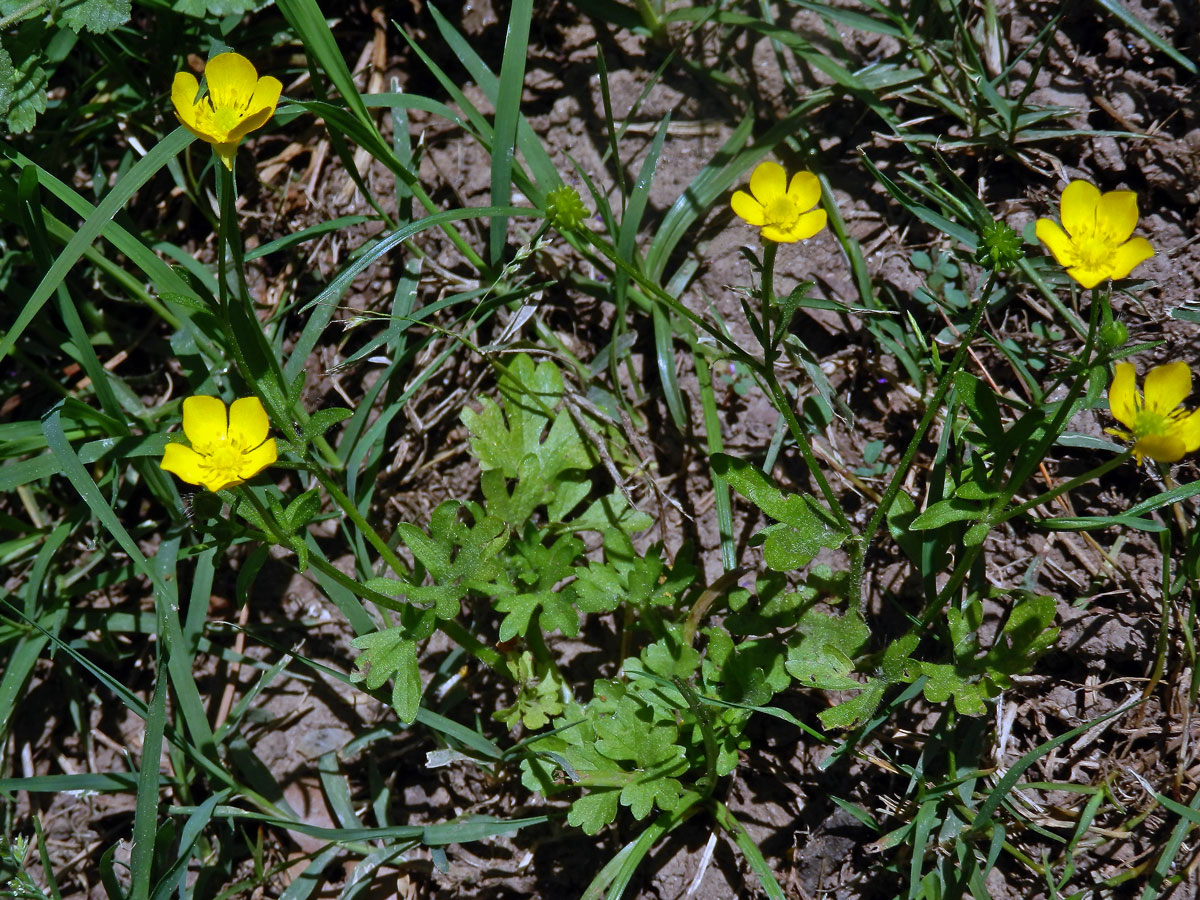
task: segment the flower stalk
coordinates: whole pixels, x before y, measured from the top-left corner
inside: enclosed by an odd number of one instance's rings
[[[771,334],[771,320],[776,300],[773,287],[774,269],[778,245],[768,240],[764,247],[761,293],[762,315],[759,326],[764,343],[764,362],[755,361],[754,366],[764,380],[775,406],[781,413],[813,479],[816,483],[830,511],[837,520],[840,527],[849,532],[852,528],[815,455],[808,437],[793,411],[793,401],[782,388],[774,371],[774,361],[778,354],[773,348],[775,341]]]
[[[1023,461],[1018,461],[1003,491],[996,497],[984,518],[989,524],[999,521],[1012,498],[1043,460],[1048,449],[1057,439],[1073,413],[1075,405],[1087,385],[1094,362],[1093,358],[1101,316],[1101,310],[1108,299],[1097,291],[1091,305],[1088,329],[1078,374],[1074,378],[1066,396],[1061,402],[1054,418],[1037,445],[1023,455]],[[923,628],[943,609],[947,601],[959,590],[983,547],[982,541],[967,549],[933,604],[927,608],[921,621]]]
[[[1134,450],[1130,449],[1113,457],[1102,464],[1080,475],[1070,479],[1005,512],[991,520],[992,524],[998,525],[1010,520],[1038,506],[1051,501],[1064,494],[1068,493],[1078,487],[1098,479],[1127,462]]]
[[[896,499],[911,465],[928,430],[940,409],[957,373],[962,368],[971,345],[979,330],[987,304],[998,277],[998,269],[992,269],[985,286],[975,303],[971,321],[966,331],[960,338],[956,350],[922,416],[906,449],[897,466],[869,523],[859,539],[860,554],[852,563],[850,576],[849,597],[862,603],[863,561],[875,535]]]
[[[408,568],[387,543],[362,515],[352,501],[322,469],[319,465],[309,463],[305,469],[314,476],[348,518],[361,532],[366,540],[381,556],[392,571],[402,577],[409,575]]]

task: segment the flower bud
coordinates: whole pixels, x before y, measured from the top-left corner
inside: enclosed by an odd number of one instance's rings
[[[1124,323],[1118,320],[1113,320],[1103,325],[1100,330],[1100,340],[1105,348],[1112,350],[1122,347],[1128,341],[1129,335],[1128,329]]]

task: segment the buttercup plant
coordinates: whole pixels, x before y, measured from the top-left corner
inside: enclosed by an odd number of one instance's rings
[[[1190,411],[1180,405],[1191,392],[1192,373],[1186,362],[1176,361],[1152,368],[1145,377],[1144,395],[1136,388],[1136,370],[1133,364],[1126,362],[1117,363],[1109,394],[1109,404],[1112,415],[1126,429],[1108,428],[1107,432],[1133,443],[1132,452],[1138,463],[1145,456],[1158,462],[1171,463],[1200,448],[1200,410]]]
[[[764,240],[780,243],[790,243],[809,239],[825,228],[827,213],[822,209],[815,208],[821,199],[820,181],[811,172],[801,171],[794,174],[789,183],[785,168],[774,161],[764,161],[755,168],[749,183],[750,192],[736,191],[730,201],[734,212],[749,224],[760,228]]]
[[[366,92],[342,55],[362,29],[329,26],[316,0],[277,0],[245,24],[196,18],[187,41],[237,33],[249,58],[278,60],[284,84],[301,70],[278,160],[250,172],[262,185],[240,198],[233,165],[240,142],[274,116],[283,85],[236,52],[212,57],[202,80],[180,71],[169,92],[178,121],[155,147],[132,147],[98,206],[40,160],[0,174],[0,215],[20,216],[21,238],[0,259],[10,292],[36,283],[9,268],[45,258],[43,283],[0,348],[83,368],[37,373],[62,396],[47,416],[0,424],[0,482],[19,491],[0,510],[4,560],[1,696],[19,696],[25,679],[85,672],[97,686],[71,695],[77,722],[96,721],[92,696],[122,702],[121,734],[145,727],[138,757],[107,772],[69,773],[84,753],[35,753],[36,778],[5,778],[14,789],[138,791],[128,860],[114,848],[98,860],[104,885],[141,900],[184,886],[200,900],[246,892],[327,892],[330,865],[340,884],[360,886],[403,866],[414,881],[455,877],[454,845],[532,826],[583,829],[612,851],[584,895],[633,900],[645,860],[692,842],[676,828],[691,820],[711,835],[704,859],[741,893],[783,900],[782,873],[803,893],[931,900],[990,897],[993,870],[1055,897],[1121,891],[1152,866],[1137,847],[1125,872],[1071,874],[1102,835],[1137,834],[1143,810],[1179,817],[1176,845],[1191,848],[1186,753],[1173,791],[1112,805],[1123,775],[1047,764],[1074,753],[1114,697],[1198,670],[1193,645],[1200,534],[1186,519],[1200,485],[1175,485],[1167,465],[1200,448],[1200,416],[1186,401],[1192,373],[1182,361],[1151,369],[1141,392],[1125,325],[1113,319],[1109,288],[1155,252],[1136,232],[1138,198],[1075,181],[1062,193],[1061,220],[1037,223],[1055,279],[1032,278],[1019,235],[988,210],[1012,198],[988,158],[1002,143],[1014,162],[1055,122],[1014,85],[1020,66],[970,74],[973,27],[950,47],[887,4],[815,12],[832,25],[822,46],[740,10],[658,12],[661,40],[676,43],[686,21],[723,40],[764,39],[826,74],[775,124],[754,115],[687,150],[695,175],[660,205],[687,128],[636,129],[641,98],[615,122],[604,90],[605,156],[566,157],[524,113],[531,3],[512,4],[499,73],[437,12],[405,58],[429,72]],[[1120,548],[1136,528],[1154,534],[1162,556],[1160,644],[1152,677],[1089,683],[1089,705],[1038,720],[1038,694],[1075,656],[1041,667],[1069,604],[1096,623],[1116,585],[1121,609],[1149,610]],[[314,823],[285,803],[293,773],[263,757],[263,740],[300,734],[275,701],[318,679],[333,687],[352,740],[323,746],[315,771],[334,823]],[[815,827],[838,806],[852,817],[854,882],[808,884],[794,856],[754,811],[764,759],[773,784],[803,794],[803,817]],[[871,180],[825,133],[832,101],[889,130]],[[853,72],[823,48],[873,18],[912,56]],[[414,825],[409,797],[446,776],[441,763],[481,774],[453,780],[482,814],[433,809]],[[182,404],[122,376],[110,349],[133,344],[185,389]],[[726,293],[707,247],[745,238],[750,286]],[[103,306],[116,290],[163,313],[147,339]],[[1047,772],[1089,796],[1082,810],[1037,802]],[[1187,870],[1174,850],[1153,862],[1156,897]],[[537,897],[563,894],[539,860],[522,874]],[[1104,412],[1106,390],[1119,443],[1074,426]],[[912,110],[937,88],[942,108],[918,135]],[[1087,555],[1052,572],[1044,537]],[[107,291],[95,302],[65,274],[78,263]],[[822,174],[789,171],[763,154],[821,161]],[[296,175],[308,165],[314,195],[294,209]],[[286,830],[325,842],[276,854]],[[821,276],[786,286],[779,258]],[[170,175],[181,188],[166,202],[145,195]],[[10,749],[32,733],[0,715]],[[178,66],[173,60],[150,85],[159,100]],[[1150,478],[1133,477],[1132,459],[1164,463]],[[122,582],[111,605],[76,602]],[[0,855],[0,882],[27,863]],[[492,870],[467,892],[496,893]],[[30,402],[36,378],[4,402]],[[1061,531],[1102,531],[1085,546]],[[947,108],[972,113],[945,130]],[[335,694],[312,689],[312,712]]]
[[[584,433],[603,431],[603,423],[570,415],[566,380],[555,364],[520,354],[494,362],[504,403],[487,402],[461,415],[480,466],[480,500],[440,504],[427,523],[401,523],[396,532],[415,564],[407,566],[307,445],[328,425],[304,430],[299,469],[313,477],[389,568],[388,573],[349,577],[318,555],[310,563],[327,581],[396,618],[368,627],[352,643],[360,652],[352,680],[374,691],[392,681],[391,702],[401,722],[414,722],[425,707],[420,648],[438,629],[510,683],[515,696],[493,716],[525,736],[520,761],[523,785],[547,796],[570,793],[569,823],[595,833],[622,814],[674,824],[703,807],[734,833],[715,791],[751,745],[746,730],[753,712],[791,685],[840,695],[818,718],[827,731],[854,728],[873,718],[895,688],[910,686],[951,715],[978,716],[1053,644],[1058,634],[1053,599],[1023,591],[1010,592],[1004,619],[990,643],[982,641],[983,599],[971,576],[990,530],[1127,460],[1127,452],[1026,502],[1014,501],[1070,420],[1113,346],[1097,344],[1099,322],[1111,313],[1106,292],[1094,301],[1083,353],[1060,376],[1068,385],[1064,400],[1033,405],[1011,429],[985,414],[987,390],[963,370],[997,282],[1021,260],[1020,244],[1007,224],[989,221],[982,226],[975,260],[987,268],[952,358],[931,367],[934,386],[909,442],[863,528],[854,525],[814,448],[810,425],[800,421],[781,376],[802,360],[803,345],[791,331],[792,316],[811,299],[812,282],[777,297],[773,273],[780,245],[808,240],[828,223],[817,176],[764,161],[730,201],[735,213],[758,230],[763,244],[756,304],[742,303],[759,348],[747,350],[640,279],[637,286],[710,335],[730,357],[753,373],[780,415],[819,495],[788,492],[751,461],[713,453],[713,472],[772,521],[753,538],[771,575],[749,587],[735,586],[736,568],[707,588],[684,550],[672,562],[659,543],[641,551],[633,538],[653,523],[619,492],[594,499],[590,471],[597,465]],[[920,565],[910,542],[924,539],[948,560],[949,576],[928,592],[907,631],[880,646],[865,608],[864,564],[876,535],[885,524]],[[1063,196],[1064,246],[1049,225],[1038,231],[1080,284],[1124,276],[1144,257],[1141,239],[1127,240],[1128,198],[1097,199],[1087,219],[1088,191],[1072,186]],[[647,638],[621,658],[616,676],[594,681],[590,699],[559,670],[554,636],[578,637],[583,617],[610,614]],[[952,417],[964,404],[980,433],[963,439],[971,464],[948,496],[933,494],[923,510],[902,490],[920,447],[939,416]],[[319,501],[315,487],[289,503],[245,490],[237,510],[260,538],[294,549],[303,568],[310,559],[305,529]],[[245,479],[237,457],[217,442],[216,409],[206,402],[207,432],[185,402],[184,426],[196,457],[171,450],[163,468],[222,487]],[[1147,398],[1133,424],[1113,410],[1137,442],[1131,453],[1155,455],[1174,440],[1191,445],[1192,425],[1164,407],[1179,385],[1173,369],[1168,392],[1164,376],[1147,377]],[[242,272],[230,173],[218,169],[218,190],[234,276],[222,293],[230,324],[254,320]],[[586,209],[574,188],[558,187],[544,197],[548,224],[578,235]],[[283,374],[260,366],[257,387],[268,397],[285,395]],[[845,552],[846,572],[813,565],[821,551]],[[601,255],[616,260],[616,248],[590,232],[580,236]],[[485,624],[463,625],[462,612],[483,607]],[[843,612],[820,608],[822,594],[847,604]],[[587,533],[599,533],[602,552],[588,555]],[[804,723],[792,720],[815,741],[830,739]],[[225,437],[260,432],[232,424]],[[366,559],[362,574],[379,568]]]
[[[1076,180],[1069,183],[1061,195],[1060,211],[1062,225],[1048,218],[1038,218],[1035,228],[1036,235],[1070,276],[1085,288],[1094,288],[1105,280],[1125,278],[1138,265],[1154,255],[1153,247],[1146,238],[1132,236],[1138,221],[1137,197],[1132,191],[1110,191],[1102,194],[1098,188],[1086,181]]]
[[[269,419],[258,397],[245,397],[234,401],[228,409],[219,398],[207,396],[189,396],[183,402],[183,431],[192,446],[175,443],[167,444],[160,467],[175,474],[183,481],[215,492],[243,483],[277,461],[276,440],[268,437]]]
[[[192,73],[182,70],[175,75],[171,90],[171,98],[177,116],[182,124],[197,137],[213,145],[215,151],[226,168],[232,170],[238,145],[247,134],[265,125],[273,115],[282,90],[282,83],[273,76],[259,76],[253,64],[243,56],[234,52],[226,52],[212,58],[205,67],[207,94],[199,96],[199,83]]]

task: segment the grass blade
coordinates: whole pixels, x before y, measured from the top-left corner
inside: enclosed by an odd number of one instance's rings
[[[1152,786],[1141,777],[1134,773],[1147,792],[1159,803],[1181,817],[1176,824],[1161,851],[1139,900],[1151,900],[1162,895],[1160,891],[1169,873],[1178,866],[1176,856],[1184,839],[1192,828],[1200,825],[1200,789],[1195,792],[1190,803],[1185,806],[1153,790]]]
[[[726,807],[718,801],[714,801],[716,819],[734,841],[757,878],[767,896],[773,900],[787,900],[786,896],[776,880],[754,840]]]
[[[978,810],[970,826],[972,831],[980,831],[985,827],[1026,770],[1041,758],[1063,744],[1074,739],[1106,721],[1124,714],[1142,704],[1144,700],[1138,699],[1089,721],[1037,746],[1022,756],[1004,775],[996,784]],[[981,875],[986,878],[988,873],[984,871]]]
[[[154,693],[148,708],[139,772],[131,857],[132,880],[129,895],[130,900],[148,900],[153,872],[154,847],[157,830],[158,808],[159,768],[166,714],[167,685],[166,648],[160,642]]]
[[[332,82],[353,114],[366,127],[378,133],[355,84],[351,73],[323,14],[314,0],[279,0],[278,7],[303,42],[307,51]]]
[[[496,114],[491,160],[491,203],[496,207],[510,205],[512,195],[512,172],[518,123],[520,119],[532,8],[532,0],[516,0],[512,4],[509,18],[497,95],[495,100]],[[489,235],[489,260],[494,268],[502,262],[506,240],[507,218],[498,216],[491,219]]]
[[[1198,70],[1196,63],[1167,42],[1118,0],[1095,0],[1097,5],[1120,21],[1124,25],[1180,66],[1193,75],[1197,74]]]
[[[693,363],[697,376],[704,415],[704,425],[709,456],[723,452],[722,428],[712,384],[711,371],[707,361],[701,352],[693,351]],[[727,479],[710,466],[723,568],[727,572],[737,568],[736,549],[733,536],[732,507],[730,490]]]
[[[126,173],[108,193],[57,257],[34,292],[25,303],[15,321],[0,340],[0,361],[10,353],[19,338],[85,251],[101,234],[110,221],[148,180],[196,138],[181,126],[156,145]]]
[[[60,420],[62,407],[61,402],[43,420],[43,429],[49,448],[60,465],[62,474],[67,478],[95,516],[129,556],[134,566],[151,581],[160,622],[161,638],[167,646],[167,661],[179,710],[183,715],[191,737],[203,754],[212,757],[216,752],[205,709],[192,673],[191,656],[184,641],[174,594],[164,582],[159,572],[150,564],[118,518],[85,468],[64,434]]]

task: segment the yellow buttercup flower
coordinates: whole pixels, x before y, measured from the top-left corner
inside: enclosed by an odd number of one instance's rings
[[[175,443],[167,444],[160,467],[188,483],[202,486],[214,492],[242,483],[275,462],[277,458],[276,441],[268,438],[269,420],[261,402],[256,396],[235,400],[226,412],[225,404],[218,398],[206,396],[192,396],[183,400],[183,431],[192,447]]]
[[[1152,368],[1145,377],[1144,396],[1136,388],[1136,369],[1131,363],[1117,363],[1113,380],[1109,390],[1109,405],[1112,416],[1129,430],[1106,428],[1109,433],[1128,441],[1134,441],[1133,452],[1138,462],[1145,456],[1160,462],[1175,462],[1187,453],[1200,449],[1200,410],[1192,412],[1179,406],[1191,391],[1192,374],[1187,364],[1178,361]]]
[[[179,121],[197,137],[212,144],[223,163],[231,170],[238,145],[246,134],[264,125],[273,114],[282,90],[282,82],[271,76],[259,77],[253,64],[239,53],[227,52],[212,58],[206,65],[207,95],[197,100],[199,85],[195,76],[188,72],[177,72],[173,82],[171,96]]]
[[[1036,236],[1049,250],[1070,276],[1086,288],[1091,288],[1108,279],[1123,279],[1139,264],[1154,255],[1153,246],[1143,237],[1130,238],[1138,221],[1137,197],[1132,191],[1113,191],[1101,193],[1097,187],[1085,181],[1071,181],[1062,193],[1060,207],[1062,226],[1047,218],[1038,218],[1035,228]]]
[[[806,170],[793,175],[789,186],[785,169],[777,163],[768,161],[759,164],[751,175],[748,193],[741,191],[735,192],[731,200],[732,210],[750,225],[760,227],[763,239],[781,243],[801,241],[812,237],[826,225],[827,215],[823,209],[816,208],[821,196],[820,184],[816,176]]]

